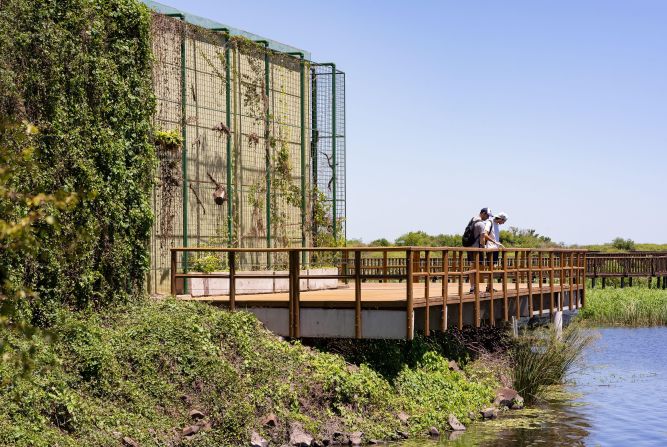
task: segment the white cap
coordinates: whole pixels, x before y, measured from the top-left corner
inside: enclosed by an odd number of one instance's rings
[[[504,212],[499,212],[493,217],[497,219],[508,220],[508,217],[506,213]]]

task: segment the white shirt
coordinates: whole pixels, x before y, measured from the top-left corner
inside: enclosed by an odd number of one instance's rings
[[[499,224],[495,222],[494,218],[489,218],[487,222],[485,230],[489,235],[493,237],[495,241],[500,242],[499,233]],[[498,244],[487,241],[486,248],[499,248]]]

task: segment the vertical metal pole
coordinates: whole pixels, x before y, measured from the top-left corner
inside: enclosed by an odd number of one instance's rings
[[[226,176],[227,198],[227,221],[228,243],[229,248],[233,246],[233,216],[232,165],[231,142],[231,135],[226,135]],[[226,28],[216,28],[212,30],[218,32],[227,33],[223,35],[225,47],[225,121],[227,129],[231,130],[231,64],[230,57],[229,40],[227,36],[230,31]]]
[[[306,92],[305,85],[305,68],[305,62],[302,57],[300,64],[300,122],[301,132],[300,141],[301,151],[300,155],[301,160],[301,221],[302,247],[306,247],[307,243],[306,236],[306,156],[306,135],[305,104],[305,96]],[[302,252],[302,264],[307,262],[305,249]]]
[[[168,14],[169,17],[179,17],[182,23],[180,52],[181,54],[180,62],[181,80],[181,120],[182,152],[181,164],[183,181],[182,188],[182,225],[183,229],[182,242],[184,247],[188,247],[188,190],[187,155],[187,120],[186,116],[187,110],[186,104],[187,98],[186,67],[186,17],[182,14]],[[187,273],[188,267],[188,251],[183,251],[182,260],[183,271]],[[187,281],[183,282],[183,292],[187,294]]]
[[[305,73],[306,65],[303,53],[288,53],[300,57],[300,145],[300,164],[301,174],[300,178],[301,198],[301,246],[306,248],[306,159],[306,124],[305,115],[306,75]],[[302,263],[306,264],[306,251],[302,250]]]
[[[182,149],[182,169],[183,183],[182,187],[183,229],[183,246],[187,248],[188,244],[188,193],[187,148],[187,91],[186,68],[186,23],[183,17],[182,24],[181,49],[181,127],[183,144]],[[188,253],[184,252],[183,257],[184,271],[187,271],[187,261]],[[187,291],[187,286],[184,281],[184,291]]]
[[[330,64],[332,72],[332,145],[333,179],[332,183],[333,187],[333,204],[332,211],[333,221],[332,223],[334,240],[338,241],[337,214],[337,150],[336,145],[337,131],[336,124],[337,126],[336,111],[337,113],[336,104],[336,68],[335,64]]]
[[[265,128],[265,146],[266,150],[265,159],[266,181],[266,233],[266,244],[267,248],[271,248],[271,229],[272,225],[271,220],[271,159],[270,144],[269,140],[270,136],[270,115],[269,104],[271,95],[270,86],[270,61],[269,50],[267,41],[256,41],[256,43],[264,45],[264,95],[266,95]],[[267,268],[271,268],[271,254],[267,250]]]
[[[315,68],[311,68],[311,81],[312,85],[311,92],[311,139],[312,187],[313,194],[317,194],[319,192],[318,185],[318,166],[317,149],[318,145],[317,96],[317,76]],[[313,245],[318,231],[317,224],[314,218],[315,209],[313,207],[311,211],[313,215],[312,229]],[[318,201],[318,197],[314,196],[312,202],[313,206]]]
[[[231,135],[227,135],[226,146],[227,170],[227,194],[228,210],[227,221],[229,246],[233,247],[233,210],[232,189],[233,185],[232,180],[232,165],[231,142]],[[226,76],[225,89],[226,113],[226,125],[231,134],[231,85],[230,50],[226,38],[225,47]]]

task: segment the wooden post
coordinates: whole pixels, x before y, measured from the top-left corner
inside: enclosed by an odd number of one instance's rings
[[[360,339],[362,336],[362,328],[361,285],[361,268],[359,268],[361,265],[361,251],[356,249],[354,254],[355,258],[355,264],[357,267],[355,270],[355,338]]]
[[[342,273],[345,275],[344,282],[345,285],[349,284],[349,280],[347,277],[349,273],[349,253],[346,249],[342,251],[343,259]],[[355,266],[355,270],[359,268],[359,266]]]
[[[448,310],[447,306],[448,302],[448,294],[449,272],[449,258],[448,251],[442,251],[442,255],[443,263],[442,291],[443,305],[441,315],[440,330],[443,332],[447,330],[447,314]]]
[[[508,281],[508,277],[507,266],[508,268],[507,259],[507,254],[504,250],[501,254],[502,254],[502,263],[503,275],[502,279],[503,301],[503,315],[504,321],[509,321],[508,297],[507,298],[508,289],[507,285]]]
[[[406,319],[406,338],[411,341],[414,337],[413,330],[413,260],[412,256],[413,254],[411,249],[407,249],[406,252]]]
[[[488,283],[490,288],[490,306],[489,311],[490,325],[495,327],[495,320],[494,297],[494,265],[493,252],[489,253],[486,253],[487,257],[489,260],[489,273],[488,277],[489,279]]]
[[[520,281],[521,277],[520,270],[520,262],[521,252],[517,251],[515,253],[515,290],[516,294],[515,301],[516,306],[515,313],[516,319],[519,320],[520,318]]]
[[[606,277],[602,277],[602,289],[605,289],[606,285]]]
[[[291,290],[293,298],[293,338],[300,338],[300,270],[299,250],[290,250],[289,254],[290,258],[290,262]]]
[[[236,266],[236,259],[235,252],[229,250],[228,254],[229,276],[229,307],[231,311],[235,311],[236,286],[235,282]]]
[[[554,256],[553,252],[549,252],[549,276],[550,310],[550,319],[553,323],[554,315],[554,297],[555,299],[554,292]]]
[[[173,249],[171,249],[171,265],[170,269],[171,281],[171,295],[175,296],[176,294],[176,284],[177,262],[177,252]]]
[[[543,252],[538,250],[538,273],[539,293],[540,297],[539,310],[539,316],[542,317],[543,315],[543,302],[544,298],[543,285]]]
[[[475,271],[474,276],[475,283],[474,288],[474,298],[475,302],[474,306],[474,318],[476,327],[480,327],[480,306],[479,297],[480,275],[480,252],[475,250],[474,267]]]
[[[384,278],[384,282],[388,282],[387,274],[388,276],[388,254],[387,250],[383,250],[383,262],[382,267]]]
[[[529,249],[525,254],[526,254],[528,274],[527,277],[528,292],[529,310],[529,317],[532,318],[534,310],[533,299],[533,289],[532,284],[533,280],[532,259],[532,254]]]
[[[463,278],[464,280],[463,273],[464,269],[463,262],[463,252],[462,250],[458,252],[459,285],[458,286],[459,303],[458,326],[459,330],[463,328]]]
[[[570,253],[570,300],[569,309],[572,310],[572,300],[574,296],[574,253]],[[574,306],[575,310],[577,308],[577,304],[575,300]]]
[[[558,303],[558,310],[561,311],[563,310],[563,305],[565,289],[565,259],[564,254],[562,251],[559,255],[559,261],[560,279],[559,283],[560,287],[560,291]]]
[[[425,336],[429,337],[430,333],[430,296],[429,298],[430,290],[430,251],[426,249],[425,254],[425,272],[426,272],[424,288],[425,298],[425,310],[424,314],[425,318],[424,325]]]
[[[581,259],[582,272],[583,283],[581,291],[581,307],[584,307],[585,303],[586,295],[586,280],[587,264],[586,253],[582,251],[581,255]]]

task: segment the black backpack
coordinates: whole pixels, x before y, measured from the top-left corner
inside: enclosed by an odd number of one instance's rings
[[[475,218],[473,217],[469,222],[466,227],[463,234],[462,239],[462,247],[472,247],[475,242],[474,232]]]

